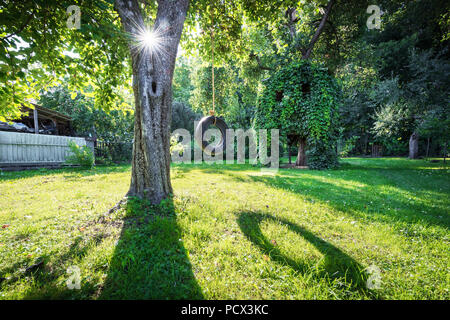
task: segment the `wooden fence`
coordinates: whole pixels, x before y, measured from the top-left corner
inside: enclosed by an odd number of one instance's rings
[[[40,167],[60,165],[64,163],[65,159],[69,152],[68,142],[72,140],[80,146],[86,145],[85,138],[38,134],[9,132],[4,132],[0,131],[0,168],[17,167]]]

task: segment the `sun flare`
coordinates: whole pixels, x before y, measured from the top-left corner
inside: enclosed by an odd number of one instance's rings
[[[155,33],[155,32],[149,30],[145,30],[140,36],[139,34],[139,41],[140,41],[142,45],[146,46],[148,48],[153,48],[157,46],[158,46],[158,38]]]
[[[166,50],[164,48],[166,40],[164,36],[161,28],[149,29],[151,28],[140,28],[139,32],[135,35],[136,43],[134,46],[137,51],[146,54],[144,55],[156,56],[160,56],[164,54]]]

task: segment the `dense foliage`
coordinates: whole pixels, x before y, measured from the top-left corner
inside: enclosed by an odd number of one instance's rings
[[[181,102],[175,101],[172,106],[172,113],[171,130],[173,131],[180,128],[188,130],[192,135],[194,131],[194,121],[201,119],[201,115],[193,111],[188,104]]]
[[[299,139],[306,138],[308,146],[307,154],[308,158],[308,165],[312,168],[319,169],[335,167],[337,163],[337,154],[336,149],[338,122],[339,88],[336,82],[327,72],[326,68],[311,63],[304,61],[293,62],[272,75],[265,85],[265,89],[262,92],[255,116],[255,124],[256,128],[275,129],[280,129],[280,134],[285,136],[292,135]]]
[[[241,128],[246,129],[250,128],[256,104],[257,96],[257,85],[249,79],[244,77],[243,70],[235,63],[230,63],[214,68],[215,78],[214,77],[215,91],[215,109],[216,115],[224,118],[231,128]],[[213,109],[212,100],[212,68],[210,64],[197,64],[195,70],[192,74],[192,83],[194,88],[190,99],[190,103],[195,111],[207,115]]]
[[[28,99],[38,100],[40,92],[62,84],[69,86],[71,91],[83,91],[88,88],[92,89],[95,103],[97,108],[110,108],[120,95],[119,87],[129,86],[129,66],[127,62],[127,44],[125,34],[120,30],[121,24],[113,10],[113,1],[106,0],[78,1],[71,2],[54,0],[14,1],[5,0],[0,2],[0,82],[0,121],[15,118],[20,114],[20,105],[31,106]],[[81,15],[80,29],[69,28],[67,22],[69,18],[68,7],[75,4],[80,7]]]
[[[94,99],[79,93],[75,95],[70,94],[69,90],[64,87],[57,87],[43,94],[40,99],[39,103],[44,107],[58,111],[70,116],[73,120],[73,127],[77,136],[89,136],[108,141],[131,141],[133,137],[133,122],[134,118],[132,109],[125,108],[117,102],[116,108],[108,110],[101,108],[95,106]]]
[[[443,155],[446,151],[446,144],[450,137],[448,129],[449,115],[449,53],[448,49],[449,41],[448,21],[449,2],[440,0],[426,0],[422,1],[382,1],[378,4],[382,8],[381,30],[363,30],[358,40],[350,44],[351,49],[342,59],[336,73],[343,83],[344,103],[341,109],[343,146],[348,139],[358,138],[349,154],[371,154],[370,144],[378,144],[383,146],[383,155],[408,155],[408,145],[413,134],[417,139],[419,155]]]

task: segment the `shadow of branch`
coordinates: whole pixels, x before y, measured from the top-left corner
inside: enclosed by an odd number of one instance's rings
[[[261,250],[261,252],[267,255],[273,260],[283,265],[286,265],[295,270],[303,274],[311,274],[316,278],[324,278],[332,280],[339,280],[351,291],[357,291],[369,297],[377,297],[376,293],[367,289],[366,282],[368,278],[365,268],[348,255],[338,248],[330,243],[320,238],[304,228],[285,219],[275,217],[269,214],[257,212],[238,212],[238,223],[245,236]],[[284,225],[314,246],[324,257],[324,262],[319,269],[313,270],[312,265],[303,261],[298,261],[282,253],[279,248],[263,235],[260,225],[264,221],[269,221]]]

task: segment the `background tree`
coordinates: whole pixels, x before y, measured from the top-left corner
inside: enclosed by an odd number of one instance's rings
[[[339,89],[335,80],[330,76],[325,68],[301,60],[300,62],[294,62],[275,73],[267,81],[265,90],[261,93],[261,99],[256,111],[255,124],[256,128],[279,128],[283,136],[290,136],[292,140],[297,141],[299,145],[296,166],[305,166],[307,157],[309,167],[317,169],[331,168],[337,166],[337,155],[336,148],[338,123]],[[308,150],[305,148],[309,145]]]
[[[202,115],[193,111],[188,104],[182,102],[174,101],[172,107],[172,111],[171,130],[173,131],[181,128],[190,131],[192,135],[194,132],[194,121],[199,120],[202,116]]]
[[[115,108],[110,108],[108,111],[103,108],[99,108],[95,105],[93,97],[89,97],[79,93],[74,97],[67,88],[61,86],[52,89],[42,94],[38,103],[44,107],[58,111],[70,116],[73,120],[73,128],[77,136],[87,136],[96,137],[99,139],[111,142],[116,141],[127,141],[131,142],[133,138],[133,125],[134,113],[127,103],[126,105],[122,100],[121,104],[119,99]]]
[[[337,68],[337,76],[342,80],[344,89],[344,101],[342,109],[343,139],[349,139],[355,136],[359,137],[359,147],[372,143],[383,143],[385,154],[400,155],[408,153],[407,143],[411,142],[411,158],[417,157],[419,152],[425,153],[427,148],[419,146],[422,124],[428,113],[436,114],[435,108],[445,115],[445,107],[448,103],[448,90],[443,89],[443,81],[448,78],[448,50],[448,32],[446,14],[449,8],[448,2],[436,0],[426,0],[422,1],[382,1],[378,3],[382,11],[381,29],[368,30],[365,26],[361,28],[356,42],[341,42],[344,48],[341,61]],[[357,148],[355,152],[365,152],[366,148]],[[430,141],[427,133],[426,140]]]
[[[173,85],[173,100],[182,104],[190,106],[190,102],[189,101],[192,95],[192,91],[194,90],[194,86],[192,83],[191,76],[195,65],[194,61],[197,59],[192,58],[188,59],[183,56],[179,56],[177,59],[175,68],[174,72]]]
[[[381,31],[366,34],[365,40],[374,47],[374,53],[378,56],[377,65],[380,82],[388,81],[393,78],[397,79],[397,95],[400,100],[395,108],[390,103],[379,105],[375,118],[374,129],[378,136],[382,132],[388,133],[384,124],[390,123],[398,129],[408,134],[409,148],[409,158],[417,158],[419,153],[419,140],[422,123],[427,114],[436,108],[442,110],[443,106],[448,105],[448,90],[443,88],[449,86],[444,83],[449,76],[448,63],[448,52],[445,50],[449,42],[445,35],[449,32],[441,24],[444,15],[448,10],[448,2],[436,0],[418,1],[404,3],[400,1],[385,1],[380,4],[384,12],[383,17],[383,27]]]

